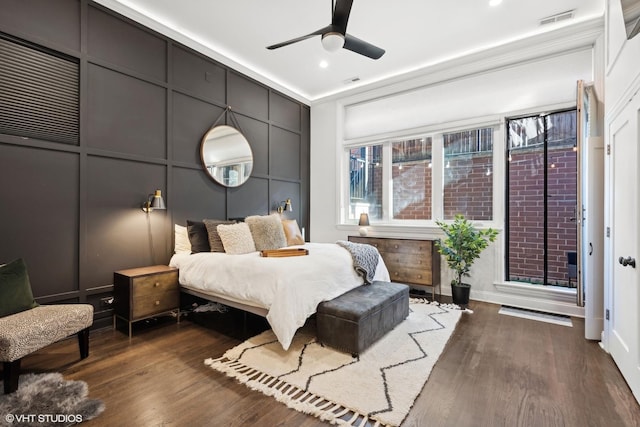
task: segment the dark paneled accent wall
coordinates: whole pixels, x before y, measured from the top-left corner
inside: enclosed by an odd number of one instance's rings
[[[272,212],[279,201],[292,198],[294,210],[289,217],[297,219],[309,237],[309,107],[284,95],[174,41],[87,0],[0,0],[0,32],[77,59],[80,67],[80,139],[78,145],[0,134],[0,264],[22,256],[27,262],[34,293],[39,303],[66,302],[90,302],[96,308],[96,326],[109,324],[111,311],[101,300],[112,294],[113,270],[168,263],[172,253],[173,223],[185,224],[187,219],[241,217]],[[199,150],[201,138],[229,105],[252,147],[254,158],[253,174],[247,183],[237,188],[224,188],[206,176],[200,164]],[[161,189],[169,210],[143,214],[141,204],[156,189]],[[233,124],[228,112],[220,122]]]

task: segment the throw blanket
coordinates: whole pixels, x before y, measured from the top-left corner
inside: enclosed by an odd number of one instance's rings
[[[355,271],[361,276],[362,276],[366,285],[372,283],[376,270],[379,258],[379,253],[376,247],[368,244],[363,244],[340,240],[336,242],[336,243],[350,252],[352,257]]]

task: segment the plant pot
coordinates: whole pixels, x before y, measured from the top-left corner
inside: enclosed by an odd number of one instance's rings
[[[451,285],[452,297],[453,303],[463,307],[467,306],[469,302],[469,298],[471,285],[464,283],[458,284],[452,283]]]

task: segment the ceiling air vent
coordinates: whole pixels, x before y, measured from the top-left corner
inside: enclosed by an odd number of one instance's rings
[[[342,82],[345,84],[349,84],[357,82],[360,80],[360,77],[356,76],[347,79]]]
[[[562,12],[554,15],[543,18],[540,21],[540,25],[545,25],[554,23],[566,20],[571,19],[575,16],[574,15],[575,10],[570,10],[568,11]]]

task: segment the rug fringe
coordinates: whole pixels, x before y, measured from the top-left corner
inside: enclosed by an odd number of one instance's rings
[[[273,397],[280,402],[297,411],[316,416],[323,421],[327,421],[334,425],[360,427],[366,426],[368,422],[375,421],[374,427],[394,427],[393,425],[383,424],[378,420],[370,419],[367,414],[362,414],[357,411],[300,388],[296,386],[247,366],[237,361],[226,359],[224,356],[216,359],[209,358],[204,361],[205,365],[241,382],[251,389]]]
[[[410,297],[410,303],[420,304],[431,305],[448,309],[459,310],[461,310],[461,307],[456,304],[450,303],[442,303],[435,301],[430,301],[424,298],[420,298]]]

